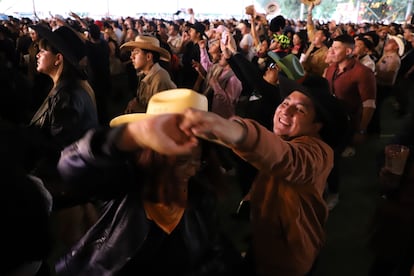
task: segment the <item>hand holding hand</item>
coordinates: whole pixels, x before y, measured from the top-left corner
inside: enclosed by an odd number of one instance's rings
[[[229,147],[235,145],[242,140],[246,130],[241,124],[231,120],[226,119],[212,112],[207,112],[189,108],[191,109],[186,110],[184,114],[184,118],[179,127],[189,136],[193,135],[197,137],[217,143]]]
[[[141,148],[149,148],[162,154],[171,155],[180,155],[189,154],[194,147],[197,146],[198,142],[197,138],[192,135],[187,134],[178,127],[183,117],[179,114],[165,114],[147,118],[130,123],[127,125],[122,135],[117,143],[118,149],[125,151],[132,151]]]

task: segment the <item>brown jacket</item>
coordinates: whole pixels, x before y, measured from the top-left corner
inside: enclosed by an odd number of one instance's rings
[[[307,58],[306,59],[302,64],[305,71],[307,75],[310,75],[323,76],[323,74],[328,65],[325,61],[326,56],[328,52],[328,46],[324,46],[314,51],[313,52],[313,48],[309,48],[306,54]]]
[[[167,90],[176,88],[176,84],[172,81],[168,72],[157,63],[155,63],[152,67],[147,75],[143,78],[139,84],[137,91],[137,98],[140,105],[141,105],[140,110],[137,110],[137,112],[145,112],[148,104],[149,99],[155,94],[159,92]]]
[[[327,207],[322,196],[328,176],[333,166],[333,150],[321,140],[315,137],[303,136],[286,141],[253,121],[245,120],[247,127],[248,135],[245,141],[233,150],[239,155],[258,168],[259,174],[250,191],[252,224],[253,250],[256,263],[256,275],[303,275],[309,271],[325,240],[324,226],[328,215]]]

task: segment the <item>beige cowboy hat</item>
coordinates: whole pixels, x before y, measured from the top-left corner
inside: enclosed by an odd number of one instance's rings
[[[205,111],[208,111],[208,100],[205,96],[190,89],[172,89],[161,92],[155,94],[150,98],[147,109],[146,113],[136,113],[121,115],[115,118],[110,121],[110,126],[113,127],[123,124],[128,123],[147,118],[157,115],[171,113],[180,113],[184,112],[188,108],[194,108]]]
[[[398,36],[388,35],[388,39],[390,40],[394,40],[397,44],[399,48],[398,53],[398,54],[400,57],[404,54],[405,48],[403,40]]]
[[[310,5],[313,4],[315,6],[319,5],[321,2],[321,0],[302,0],[300,1],[306,5]]]
[[[120,46],[121,49],[132,50],[136,48],[142,49],[145,50],[154,51],[159,53],[161,59],[166,61],[170,61],[171,57],[169,52],[165,49],[161,47],[160,48],[160,43],[158,39],[156,37],[143,35],[138,35],[135,39],[135,41],[133,41],[127,42]]]

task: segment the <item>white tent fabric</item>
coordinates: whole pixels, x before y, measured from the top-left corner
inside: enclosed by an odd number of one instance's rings
[[[186,10],[191,7],[196,14],[211,15],[233,15],[244,16],[244,7],[251,4],[254,4],[254,0],[202,0],[135,0],[73,0],[69,1],[65,0],[0,0],[0,13],[19,16],[26,15],[33,15],[34,11],[41,18],[49,17],[52,13],[54,15],[59,14],[65,17],[72,11],[81,15],[94,17],[113,16],[135,16],[141,14],[172,14],[179,10]]]

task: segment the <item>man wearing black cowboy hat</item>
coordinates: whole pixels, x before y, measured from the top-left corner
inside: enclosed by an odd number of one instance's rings
[[[301,84],[281,76],[280,81],[281,91],[285,98],[275,111],[273,133],[254,121],[237,117],[226,119],[214,114],[191,109],[186,112],[180,128],[189,136],[193,135],[225,145],[231,149],[238,155],[258,168],[259,172],[247,197],[251,204],[252,243],[246,259],[247,266],[244,275],[304,275],[309,272],[324,243],[325,237],[324,227],[328,214],[328,209],[323,196],[328,176],[333,166],[334,154],[333,149],[341,140],[348,126],[348,118],[337,99],[330,94],[327,81],[320,77],[309,77]]]

